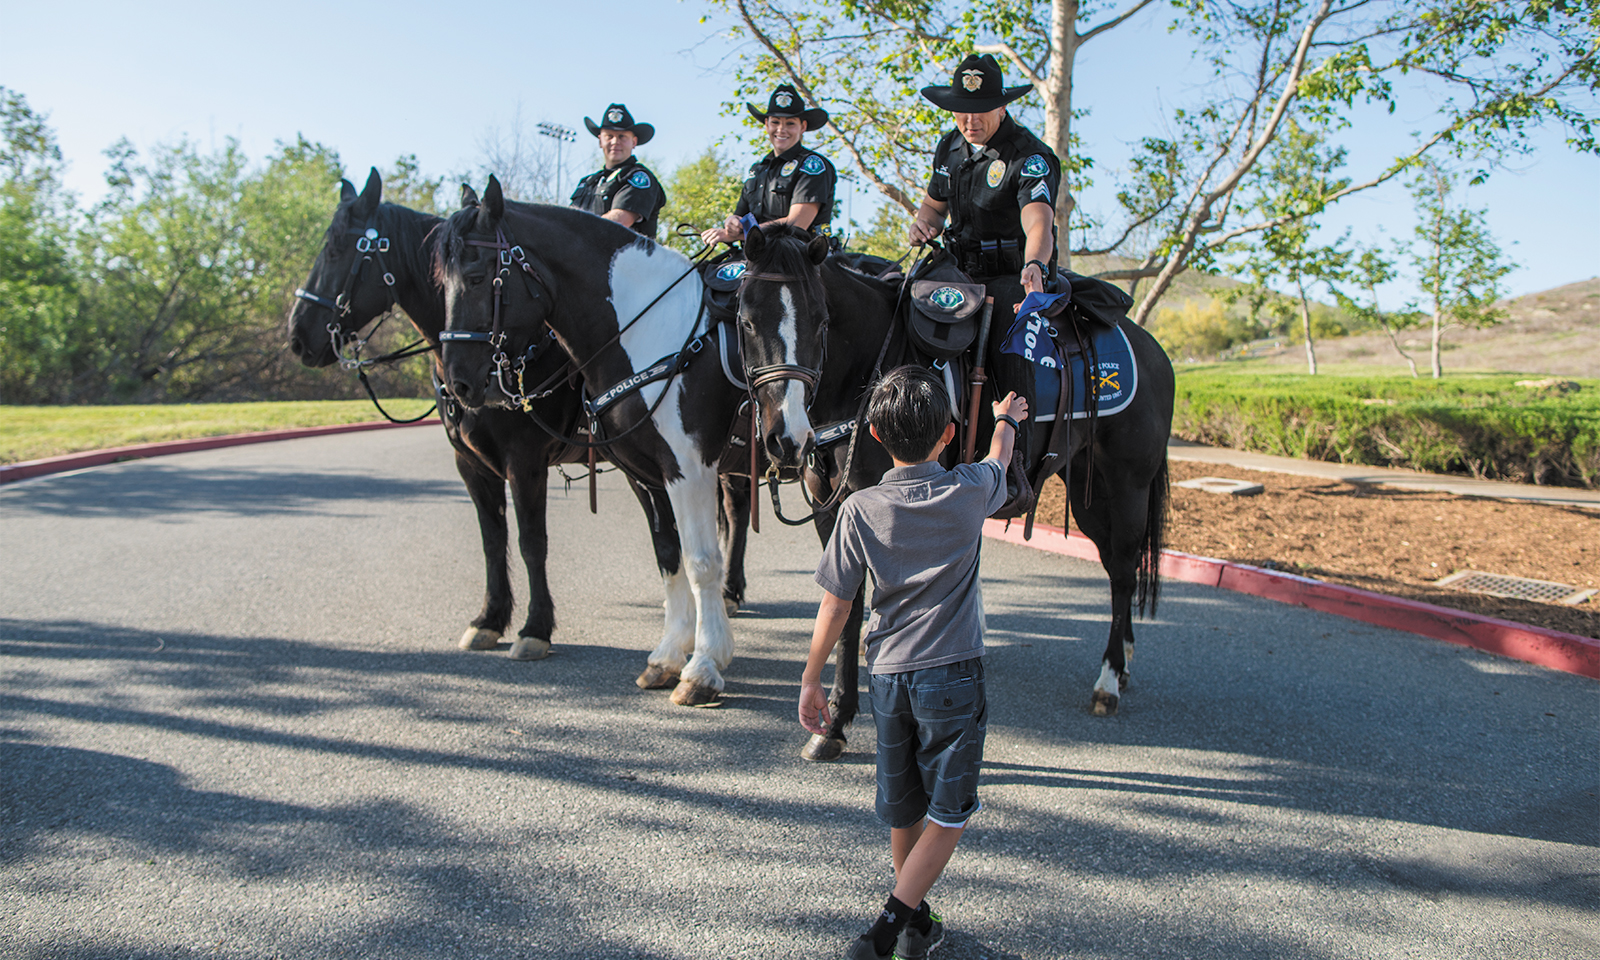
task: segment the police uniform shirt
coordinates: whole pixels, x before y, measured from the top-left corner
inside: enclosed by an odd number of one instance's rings
[[[736,215],[754,214],[758,224],[786,217],[794,203],[813,203],[820,207],[809,228],[814,230],[830,222],[833,211],[836,174],[833,164],[821,155],[798,144],[780,155],[769,154],[751,166],[735,211]]]
[[[987,143],[974,150],[957,129],[945,134],[934,152],[934,169],[926,191],[931,199],[949,204],[950,223],[946,234],[965,247],[982,241],[1005,240],[1026,241],[1019,211],[1029,203],[1042,202],[1053,207],[1058,196],[1061,176],[1060,162],[1052,150],[1008,115]]]
[[[570,205],[600,215],[613,210],[620,210],[636,215],[632,229],[647,237],[655,238],[658,213],[665,203],[664,191],[657,177],[634,157],[630,157],[616,168],[600,170],[583,178],[572,195]]]

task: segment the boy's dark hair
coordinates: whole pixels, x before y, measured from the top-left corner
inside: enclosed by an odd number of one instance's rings
[[[949,396],[942,379],[928,369],[915,365],[903,365],[884,374],[873,389],[867,409],[867,421],[876,429],[879,440],[894,458],[905,463],[921,462],[931,453],[952,418]]]

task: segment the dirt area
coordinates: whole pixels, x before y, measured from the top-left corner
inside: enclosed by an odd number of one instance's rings
[[[1600,512],[1356,484],[1209,464],[1172,461],[1172,482],[1208,476],[1247,480],[1266,486],[1260,495],[1237,497],[1173,487],[1167,549],[1282,570],[1327,581],[1588,637],[1600,638],[1600,596],[1573,607],[1468,594],[1433,585],[1435,580],[1462,569],[1559,582],[1586,589],[1600,587]],[[1037,521],[1061,526],[1065,499],[1061,481],[1052,478],[1042,491]]]

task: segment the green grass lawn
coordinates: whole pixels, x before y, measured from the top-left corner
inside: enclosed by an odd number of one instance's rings
[[[368,400],[108,406],[0,406],[0,464],[136,444],[246,433],[280,429],[365,422],[383,419]],[[385,400],[385,408],[398,419],[416,416],[429,407],[431,400]]]

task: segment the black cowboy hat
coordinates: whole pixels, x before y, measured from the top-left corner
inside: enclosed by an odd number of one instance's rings
[[[586,116],[583,121],[590,133],[597,137],[601,130],[618,130],[632,133],[636,138],[637,144],[642,146],[654,136],[655,128],[649,123],[635,123],[626,106],[618,102],[609,105],[603,116],[603,121],[598,125]]]
[[[828,113],[820,108],[805,109],[803,100],[797,90],[791,84],[778,85],[770,97],[767,111],[763,112],[756,105],[747,103],[747,107],[751,115],[764,124],[768,117],[794,117],[803,120],[807,132],[819,129],[828,122]]]
[[[956,68],[949,87],[934,85],[922,88],[921,94],[941,109],[963,113],[984,113],[997,109],[1018,99],[1032,90],[1031,84],[1005,88],[1001,68],[993,56],[972,54],[966,57]]]

